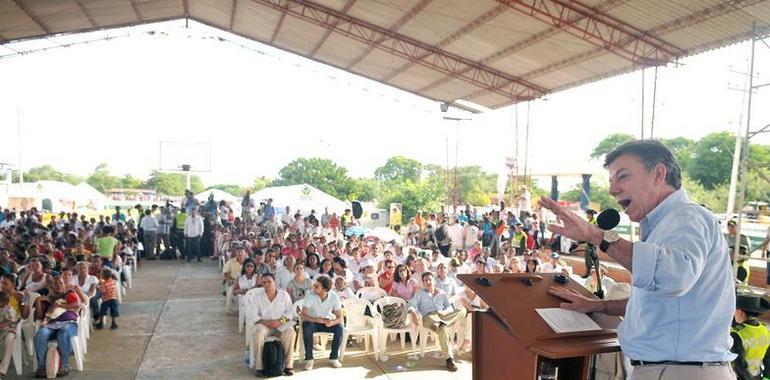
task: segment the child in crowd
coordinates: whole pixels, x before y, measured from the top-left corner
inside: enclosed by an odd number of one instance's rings
[[[10,297],[8,293],[0,291],[0,343],[4,345],[4,354],[2,360],[0,363],[0,378],[4,378],[9,367],[15,341],[15,339],[21,338],[16,336],[16,329],[19,319],[15,310],[9,305]]]
[[[345,277],[341,276],[336,276],[334,282],[335,286],[334,287],[334,293],[335,291],[341,300],[342,300],[355,298],[355,294],[347,285]]]
[[[99,289],[101,293],[102,303],[97,318],[96,329],[103,329],[103,316],[104,318],[109,310],[112,321],[110,328],[113,329],[117,329],[118,327],[116,320],[119,315],[117,297],[117,293],[119,291],[119,286],[113,273],[110,269],[106,268],[101,271],[101,282],[99,286]]]

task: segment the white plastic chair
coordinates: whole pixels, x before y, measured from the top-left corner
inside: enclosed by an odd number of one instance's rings
[[[81,307],[78,311],[78,333],[77,335],[82,345],[83,353],[87,355],[87,341],[90,337],[90,314],[87,301],[83,303],[81,303]]]
[[[129,289],[133,288],[132,287],[132,271],[130,265],[123,265],[121,268],[121,272],[125,278],[126,287]]]
[[[304,299],[295,301],[294,305],[296,314],[299,321],[298,326],[297,338],[298,350],[301,359],[304,360],[305,354],[305,350],[303,336],[303,330],[302,326],[301,313],[304,306]],[[345,331],[342,337],[342,343],[340,349],[338,361],[342,362],[343,361],[347,339],[347,332]],[[313,335],[320,335],[321,339],[321,346],[325,347],[328,339],[333,337],[333,333],[317,332]]]
[[[406,312],[408,305],[406,301],[398,297],[386,296],[375,301],[373,305],[376,312],[381,316],[384,305],[398,304],[402,305],[403,309],[406,314],[404,320],[404,325],[397,328],[388,328],[383,325],[380,329],[379,348],[380,354],[379,359],[384,362],[387,352],[387,339],[388,335],[393,333],[400,335],[401,343],[401,349],[405,349],[405,334],[410,332],[411,338],[412,351],[416,351],[417,330],[414,327],[410,327],[411,320]],[[380,321],[382,322],[382,318],[380,317]]]
[[[118,281],[117,298],[118,304],[122,304],[123,300],[123,297],[126,292],[126,290],[124,286]]]
[[[376,358],[379,357],[379,342],[380,338],[379,333],[381,325],[381,321],[372,303],[364,299],[346,299],[342,301],[346,316],[345,331],[347,336],[363,336],[364,340],[364,348],[367,353],[369,350],[369,336],[372,340],[373,351]],[[365,314],[366,309],[370,310],[371,317]],[[341,349],[344,351],[346,346],[344,341]]]
[[[76,366],[75,367],[78,371],[82,372],[84,370],[84,366],[83,362],[84,358],[84,354],[82,350],[78,336],[72,336],[70,341],[72,352],[75,357]],[[55,339],[48,342],[48,347],[53,347],[58,348],[58,343]],[[33,366],[37,367],[36,362]]]
[[[15,341],[13,349],[12,357],[12,361],[14,365],[17,376],[22,376],[23,360],[23,352],[22,329],[22,324],[20,320],[16,327],[16,334]]]
[[[75,356],[76,364],[75,368],[79,371],[82,372],[84,368],[83,362],[85,353],[81,344],[80,317],[79,317],[77,322],[78,328],[78,333],[70,338],[70,342],[72,353]],[[48,342],[48,347],[54,347],[58,348],[58,343],[56,339],[54,339]],[[37,365],[36,357],[34,349],[32,350],[33,368],[37,368],[38,364]],[[40,322],[35,322],[35,335],[40,326]],[[34,334],[33,337],[34,340]]]
[[[438,342],[439,337],[437,333],[423,326],[422,316],[418,316],[416,330],[417,328],[417,337],[419,340],[419,356],[424,358],[424,353],[429,339],[433,339],[433,347],[441,348]],[[452,339],[457,335],[460,339],[458,343],[462,343],[465,338],[465,330],[460,326],[465,327],[465,324],[458,321],[449,330],[449,334]],[[471,313],[466,313],[466,319],[465,323],[470,323],[470,319]],[[459,346],[456,346],[450,349],[456,349]]]
[[[21,324],[22,326],[22,333],[25,343],[28,355],[35,356],[34,337],[36,332],[36,328],[34,319],[35,311],[35,302],[39,295],[39,294],[32,292],[29,297],[28,301],[27,301],[30,306],[30,310],[28,318],[23,320]]]
[[[241,333],[245,324],[245,337],[246,345],[249,345],[251,341],[251,335],[253,335],[253,324],[246,322],[254,319],[249,316],[256,312],[254,300],[259,292],[264,292],[264,288],[255,288],[248,291],[240,297],[239,306],[239,333]]]
[[[225,310],[226,314],[229,314],[232,308],[233,300],[234,296],[233,294],[234,284],[233,286],[229,286],[226,291],[226,299]]]
[[[379,287],[361,287],[356,293],[356,297],[366,300],[373,303],[377,300],[387,296],[387,292],[383,289]]]

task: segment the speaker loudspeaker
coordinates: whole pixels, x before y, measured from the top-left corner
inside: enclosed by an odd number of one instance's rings
[[[352,211],[353,215],[356,219],[360,219],[363,213],[363,211],[361,203],[357,201],[353,201],[352,204]]]

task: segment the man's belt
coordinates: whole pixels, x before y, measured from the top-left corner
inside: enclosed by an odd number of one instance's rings
[[[703,362],[687,361],[683,362],[679,361],[649,361],[631,360],[631,365],[634,366],[657,365],[672,365],[695,366],[724,366],[728,364],[728,362]]]

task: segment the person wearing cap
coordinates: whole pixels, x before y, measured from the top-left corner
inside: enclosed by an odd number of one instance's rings
[[[523,230],[523,225],[520,223],[516,223],[514,227],[514,232],[511,238],[511,244],[515,249],[517,255],[521,256],[526,252],[527,238],[527,234]]]
[[[564,267],[560,260],[560,256],[557,252],[553,252],[548,256],[548,261],[543,266],[543,271],[547,273],[561,273]]]
[[[620,146],[606,155],[604,165],[609,171],[609,191],[631,220],[640,224],[642,233],[639,240],[633,242],[620,238],[615,231],[603,231],[545,196],[540,199],[540,205],[551,211],[562,221],[562,225],[551,224],[548,229],[577,241],[585,241],[598,246],[616,262],[631,272],[632,291],[628,299],[604,300],[586,297],[559,286],[551,286],[549,293],[564,300],[559,307],[586,313],[598,312],[625,317],[616,330],[621,349],[634,368],[631,380],[665,379],[688,380],[723,380],[736,379],[730,363],[737,356],[731,352],[732,340],[728,333],[735,309],[735,288],[725,240],[717,218],[707,209],[690,200],[681,183],[681,170],[672,153],[665,145],[655,140],[634,140]]]
[[[742,285],[747,286],[749,283],[750,268],[748,260],[739,257],[737,261],[738,266],[736,279],[741,282]],[[735,219],[727,222],[727,234],[725,234],[725,239],[727,240],[729,249],[729,254],[732,259],[733,256],[737,234],[736,223]],[[752,250],[751,242],[746,235],[741,233],[739,240],[739,255],[748,255]]]
[[[730,334],[733,339],[733,345],[731,351],[739,356],[733,362],[733,367],[739,380],[754,380],[770,378],[770,356],[767,349],[770,345],[770,333],[763,322],[758,321],[759,317],[770,308],[770,302],[758,295],[750,294],[737,294],[736,299],[736,307],[733,324]]]

